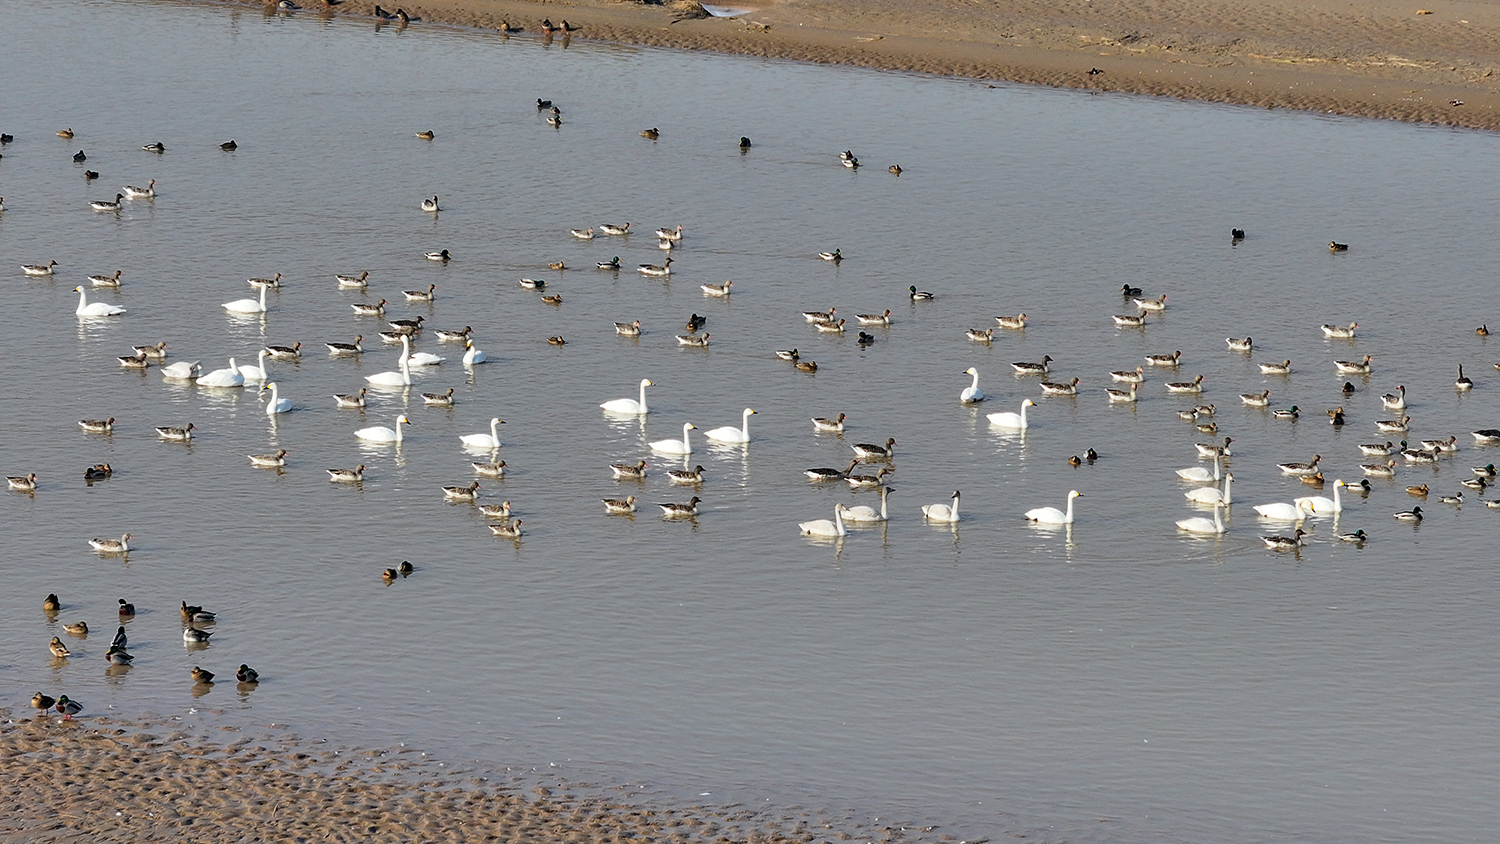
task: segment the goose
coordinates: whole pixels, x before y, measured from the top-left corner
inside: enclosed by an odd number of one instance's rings
[[[859,505],[852,507],[845,507],[843,513],[845,520],[853,522],[881,522],[888,521],[887,496],[894,489],[887,486],[880,486],[881,507],[878,513],[874,508],[867,505]]]
[[[658,240],[658,248],[664,250],[672,250],[681,245],[677,242],[669,240]]]
[[[264,350],[272,357],[281,360],[300,360],[300,350],[301,346],[300,342],[296,342],[292,346],[270,345],[264,347]]]
[[[263,382],[269,379],[265,364],[269,354],[268,350],[263,349],[257,353],[257,365],[248,365],[239,367],[239,372],[247,386],[251,382]]]
[[[1276,551],[1295,551],[1302,546],[1306,532],[1299,527],[1291,537],[1276,535],[1265,535],[1260,537],[1261,541],[1269,548]]]
[[[428,252],[424,253],[424,258],[430,261],[445,263],[449,262],[452,257],[448,249],[443,249],[435,252]]]
[[[835,321],[814,323],[814,327],[821,332],[843,334],[845,330],[846,320],[842,319]]]
[[[1421,440],[1420,443],[1424,449],[1440,453],[1451,453],[1457,451],[1457,436],[1450,436],[1446,438],[1438,440]]]
[[[261,287],[259,299],[242,299],[224,303],[222,307],[231,313],[248,314],[263,314],[267,312],[266,302],[267,288]]]
[[[1326,337],[1330,338],[1345,339],[1349,339],[1354,337],[1359,324],[1351,322],[1347,327],[1343,327],[1329,324],[1325,324],[1321,326],[1322,331]]]
[[[1300,415],[1300,410],[1297,405],[1293,405],[1290,409],[1277,410],[1272,412],[1272,416],[1277,419],[1295,421]]]
[[[1343,507],[1340,496],[1340,489],[1346,485],[1342,480],[1335,480],[1333,484],[1333,499],[1322,496],[1308,496],[1295,498],[1294,503],[1316,516],[1342,513]]]
[[[125,194],[119,193],[114,201],[104,200],[90,201],[90,207],[97,212],[119,212],[122,208],[122,201]]]
[[[693,452],[689,438],[689,431],[697,427],[691,423],[684,423],[682,439],[680,441],[675,439],[660,440],[649,443],[649,447],[653,450],[662,453],[687,455]]]
[[[912,301],[923,301],[935,299],[935,294],[925,291],[919,291],[915,285],[909,287],[909,296]]]
[[[145,355],[141,354],[127,356],[118,356],[117,359],[122,367],[144,370],[152,365]]]
[[[105,420],[82,420],[78,423],[84,431],[94,433],[104,433],[109,434],[113,433],[113,425],[115,421],[115,417],[110,417]]]
[[[77,286],[73,289],[80,294],[80,300],[74,314],[81,317],[104,317],[120,315],[126,313],[126,309],[103,302],[89,303],[86,298],[85,287]]]
[[[1277,464],[1282,474],[1290,476],[1307,476],[1318,472],[1318,465],[1322,459],[1320,455],[1315,454],[1309,462],[1290,462]]]
[[[1470,432],[1478,444],[1495,444],[1500,443],[1500,429],[1482,429]]]
[[[1132,297],[1132,299],[1141,310],[1158,312],[1166,310],[1167,295],[1164,294],[1155,298],[1144,298]]]
[[[164,360],[167,356],[167,342],[161,341],[153,345],[142,345],[132,346],[135,353],[140,356],[155,360]]]
[[[629,230],[632,223],[626,222],[621,225],[601,224],[598,227],[601,232],[609,236],[626,236],[630,233]]]
[[[434,332],[439,342],[466,342],[472,333],[473,329],[469,326],[465,326],[462,330],[454,331],[455,330],[434,329]]]
[[[403,296],[407,301],[428,302],[434,301],[435,297],[435,284],[430,284],[428,290],[411,290],[403,291]]]
[[[283,286],[281,283],[282,274],[278,272],[271,278],[251,278],[247,279],[247,283],[254,288],[260,289],[265,288],[280,290]]]
[[[469,484],[464,486],[446,486],[442,487],[445,499],[448,500],[472,502],[477,499],[477,495],[480,485],[478,481],[473,481]]]
[[[1377,429],[1382,432],[1393,433],[1405,432],[1409,429],[1409,425],[1411,420],[1409,416],[1403,415],[1400,419],[1392,420],[1379,420],[1375,422]]]
[[[996,316],[995,321],[999,327],[1012,330],[1025,330],[1028,318],[1024,312],[1014,317],[1006,316]]]
[[[1407,407],[1405,396],[1406,391],[1404,385],[1398,385],[1396,393],[1381,395],[1381,401],[1384,408],[1392,410],[1401,410]]]
[[[362,335],[357,335],[353,343],[333,342],[324,343],[331,355],[342,356],[350,356],[360,354],[364,351],[361,345],[362,340],[364,339]]]
[[[970,367],[960,374],[971,375],[973,380],[970,386],[961,391],[960,396],[960,401],[964,403],[975,403],[983,401],[986,397],[978,387],[979,375],[977,371],[974,367]]]
[[[630,323],[614,323],[616,334],[623,336],[629,336],[636,337],[641,334],[641,325],[638,319]]]
[[[654,385],[649,379],[642,379],[639,384],[639,400],[624,398],[611,400],[601,404],[600,407],[606,411],[611,413],[635,415],[645,415],[650,412],[645,399],[645,388]]]
[[[731,295],[733,281],[727,281],[722,284],[703,283],[700,287],[704,294],[709,296],[724,297]]]
[[[1178,393],[1201,393],[1204,376],[1200,374],[1195,377],[1193,381],[1189,382],[1168,382],[1165,386],[1169,392]]]
[[[1288,503],[1281,502],[1266,504],[1254,505],[1253,509],[1262,517],[1268,519],[1299,522],[1313,514],[1299,502]]]
[[[183,642],[190,644],[200,644],[207,643],[214,632],[203,630],[190,626],[183,629]]]
[[[1040,383],[1041,392],[1045,395],[1064,396],[1072,396],[1077,395],[1077,386],[1080,382],[1080,378],[1074,377],[1069,383],[1059,383],[1044,381]]]
[[[647,462],[642,459],[633,464],[611,464],[610,469],[616,479],[633,480],[643,480],[646,476]]]
[[[701,464],[690,470],[670,470],[667,472],[670,482],[677,484],[694,485],[701,484],[704,479],[704,468]]]
[[[121,285],[120,279],[122,274],[122,270],[117,270],[113,275],[90,275],[88,278],[92,286],[118,289]]]
[[[1195,447],[1198,451],[1200,455],[1207,457],[1224,456],[1232,456],[1230,449],[1230,445],[1233,441],[1233,437],[1225,437],[1222,445],[1216,445],[1205,443],[1195,443]]]
[[[935,503],[923,505],[921,508],[924,518],[930,521],[945,523],[956,523],[962,519],[959,512],[960,496],[960,490],[955,490],[952,495],[951,503]]]
[[[1410,510],[1397,512],[1393,516],[1399,520],[1411,522],[1420,522],[1423,518],[1422,510],[1420,506],[1415,506]]]
[[[1388,459],[1386,463],[1380,464],[1361,464],[1361,468],[1365,475],[1380,477],[1390,477],[1394,476],[1396,463],[1395,459]]]
[[[686,335],[676,335],[676,339],[679,345],[689,347],[708,348],[710,335],[706,333],[700,336]]]
[[[108,554],[118,554],[130,551],[129,542],[133,537],[130,533],[125,533],[119,540],[103,538],[96,538],[89,540],[89,544],[94,550]]]
[[[672,273],[672,256],[666,255],[666,261],[661,264],[640,264],[635,270],[643,276],[670,276]]]
[[[662,510],[665,518],[690,518],[699,515],[698,505],[701,501],[700,497],[694,496],[686,503],[656,503]]]
[[[1463,494],[1461,490],[1451,495],[1444,495],[1439,497],[1438,502],[1458,506],[1463,503]]]
[[[517,518],[515,521],[509,524],[493,524],[488,526],[490,531],[494,536],[513,539],[520,539],[523,535],[522,527],[523,521]]]
[[[890,325],[892,313],[890,309],[886,309],[882,314],[856,314],[857,322],[862,325]]]
[[[571,229],[570,234],[574,237],[581,240],[592,240],[596,236],[593,228],[588,229]]]
[[[489,434],[480,433],[461,435],[460,439],[463,445],[467,448],[497,449],[503,446],[498,437],[498,425],[506,423],[497,417],[492,417]]]
[[[1074,523],[1074,499],[1083,496],[1078,490],[1071,490],[1067,497],[1066,512],[1053,507],[1042,507],[1029,510],[1024,514],[1027,520],[1041,524],[1059,524],[1070,525]]]
[[[818,257],[823,260],[838,263],[842,261],[843,257],[840,249],[836,249],[831,252],[819,252]]]
[[[455,403],[453,396],[455,389],[450,387],[446,392],[440,393],[423,393],[421,395],[424,405],[432,407],[452,407]]]
[[[438,196],[435,195],[430,198],[421,200],[420,207],[422,211],[433,213],[440,211],[438,200]]]
[[[848,467],[844,470],[829,468],[811,468],[804,470],[803,474],[811,480],[818,482],[829,482],[843,479],[853,472],[860,462],[856,459],[851,461]]]
[[[383,317],[385,313],[385,307],[387,300],[381,299],[374,304],[362,303],[354,303],[350,305],[357,315]]]
[[[336,274],[335,277],[337,284],[340,288],[363,289],[367,288],[368,284],[367,280],[369,275],[369,271],[361,271],[357,276],[345,274]]]
[[[628,496],[622,499],[605,498],[601,500],[607,514],[626,514],[635,512],[637,499],[633,496]]]
[[[365,468],[365,464],[361,464],[352,469],[334,468],[326,469],[331,482],[340,483],[357,483],[362,482]]]
[[[1458,367],[1457,379],[1455,381],[1455,389],[1461,392],[1466,392],[1472,390],[1474,385],[1473,381],[1464,375],[1461,363]]]
[[[362,387],[357,393],[351,394],[333,394],[337,407],[347,409],[357,409],[366,407],[366,399],[367,389]]]
[[[1108,402],[1113,403],[1133,403],[1138,401],[1138,393],[1139,385],[1135,383],[1130,383],[1128,390],[1122,390],[1111,388],[1106,388]]]
[[[59,637],[53,637],[49,645],[49,649],[55,658],[62,659],[70,657],[71,653],[64,643],[62,643]]]
[[[54,268],[59,264],[54,260],[47,265],[22,265],[21,269],[25,275],[36,277],[50,276],[54,274]]]
[[[1361,444],[1358,447],[1363,454],[1373,456],[1387,456],[1406,446],[1405,440],[1399,447],[1388,441],[1383,444]]]
[[[1230,490],[1233,474],[1226,472],[1224,476],[1224,486],[1222,490],[1211,487],[1204,487],[1191,490],[1185,493],[1185,498],[1196,503],[1210,504],[1220,502],[1226,505],[1232,503]]]
[[[842,519],[843,505],[836,503],[834,507],[834,520],[822,519],[799,523],[799,531],[804,535],[822,537],[843,537],[847,535],[847,531]]]
[[[1369,374],[1373,355],[1365,355],[1362,361],[1335,361],[1335,367],[1338,373]]]
[[[971,328],[966,330],[966,337],[972,341],[988,344],[992,342],[995,329],[991,328],[983,331]]]
[[[1264,374],[1286,375],[1290,373],[1290,365],[1291,361],[1289,359],[1279,363],[1261,363],[1257,364],[1260,371]]]
[[[892,471],[889,467],[881,468],[875,475],[868,475],[846,474],[844,479],[851,489],[860,489],[879,488],[884,484],[884,477]]]
[[[292,410],[292,402],[288,399],[280,398],[278,385],[275,381],[264,384],[260,391],[271,390],[271,398],[265,408],[265,412],[269,417],[288,412]]]
[[[164,426],[155,428],[160,438],[165,440],[172,441],[188,442],[193,438],[194,424],[190,423],[183,427],[176,427]]]
[[[1139,366],[1135,370],[1113,371],[1110,374],[1113,381],[1134,384],[1139,384],[1144,382],[1144,371],[1143,367]]]
[[[1119,327],[1144,327],[1146,318],[1147,312],[1143,310],[1137,315],[1113,315],[1112,319],[1115,325]]]
[[[777,350],[775,354],[779,359],[795,363],[800,358],[798,349],[794,348],[789,350]],[[1500,432],[1497,432],[1497,436],[1500,436]]]
[[[374,386],[391,387],[403,387],[410,386],[411,382],[408,356],[410,349],[409,339],[402,337],[403,351],[398,363],[399,371],[386,371],[366,376],[366,382]]]
[[[675,229],[659,228],[655,231],[655,235],[660,239],[672,241],[680,241],[683,237],[683,226],[678,224]]]
[[[504,460],[496,462],[471,462],[471,466],[474,470],[476,474],[487,477],[498,478],[504,477],[508,465]]]
[[[1226,505],[1224,501],[1213,501],[1213,520],[1203,517],[1194,517],[1176,521],[1177,529],[1193,533],[1222,535],[1227,530],[1222,520],[1221,514]]]
[[[1180,350],[1169,355],[1157,354],[1149,354],[1144,357],[1148,365],[1170,367],[1175,367],[1179,366],[1182,353]]]
[[[888,461],[893,458],[896,441],[889,437],[884,445],[869,443],[855,443],[852,447],[858,458],[869,461]]]
[[[374,426],[355,430],[354,435],[359,439],[374,443],[393,443],[399,445],[403,442],[402,424],[411,424],[403,414],[395,418],[394,429],[381,426]]]
[[[253,466],[264,468],[279,468],[285,466],[285,459],[288,453],[285,449],[280,449],[273,454],[248,455],[248,458]]]
[[[1250,336],[1240,339],[1231,337],[1226,339],[1226,343],[1231,350],[1245,352],[1249,352],[1253,350],[1253,341]]]
[[[758,412],[748,407],[742,413],[742,426],[738,428],[730,426],[724,426],[706,431],[704,435],[707,439],[725,443],[747,443],[751,440],[748,431],[748,417]]]
[[[816,431],[842,433],[845,429],[845,422],[847,415],[841,412],[836,418],[826,418],[818,417],[812,418],[813,427]]]
[[[836,318],[836,308],[831,307],[826,311],[813,311],[801,312],[806,322],[810,324],[815,324],[829,322]]]
[[[419,315],[415,317],[407,319],[398,319],[388,320],[387,323],[396,333],[414,335],[422,329],[423,316]]]
[[[1016,373],[1024,375],[1048,374],[1048,365],[1052,360],[1049,355],[1044,355],[1041,361],[1037,362],[1013,362],[1011,365]]]
[[[596,262],[596,268],[603,270],[619,271],[622,267],[619,256],[616,256],[609,261],[605,262]]]

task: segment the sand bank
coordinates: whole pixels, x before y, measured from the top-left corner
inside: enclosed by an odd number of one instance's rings
[[[660,5],[624,0],[420,0],[403,8],[422,22],[495,29],[505,22],[524,29],[512,38],[543,38],[542,19],[578,27],[569,37],[1075,88],[1194,99],[1500,130],[1500,4],[1471,0],[1384,0],[1337,4],[1293,0],[769,0],[721,4],[751,11],[735,18],[694,18],[680,0]],[[303,0],[312,14],[371,16],[374,4],[348,0],[326,8],[321,0]]]

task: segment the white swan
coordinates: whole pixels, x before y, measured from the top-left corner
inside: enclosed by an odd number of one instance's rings
[[[1177,529],[1193,533],[1216,534],[1222,534],[1226,532],[1226,528],[1222,520],[1221,513],[1225,506],[1225,502],[1214,502],[1213,520],[1203,517],[1195,517],[1177,521]]]
[[[178,361],[160,368],[160,372],[164,379],[186,380],[194,378],[201,369],[200,363],[196,361],[192,362]]]
[[[234,358],[229,358],[229,368],[216,370],[198,378],[196,383],[200,386],[211,387],[243,387],[244,379],[238,370]]]
[[[464,446],[470,448],[499,449],[502,444],[498,437],[498,424],[504,424],[503,420],[495,416],[491,421],[491,429],[489,434],[480,433],[461,435],[460,439]]]
[[[1196,503],[1213,504],[1221,503],[1227,505],[1232,503],[1230,487],[1233,477],[1232,473],[1225,473],[1223,491],[1210,487],[1196,488],[1185,493],[1185,498]]]
[[[1208,469],[1198,466],[1175,470],[1178,477],[1183,480],[1197,483],[1216,482],[1220,480],[1220,464],[1218,456],[1214,456],[1213,469],[1211,474]]]
[[[1026,512],[1025,516],[1028,520],[1043,524],[1074,524],[1074,499],[1083,495],[1076,490],[1071,490],[1068,495],[1066,513],[1053,507],[1045,507],[1035,508]]]
[[[369,442],[384,443],[394,443],[399,444],[403,441],[402,424],[411,424],[406,417],[403,415],[396,417],[394,430],[383,426],[376,426],[359,429],[354,432],[356,437]]]
[[[1028,428],[1026,413],[1026,407],[1037,405],[1032,399],[1027,399],[1022,402],[1020,412],[999,412],[988,414],[987,418],[990,424],[1000,427],[1024,430]]]
[[[622,414],[642,415],[650,413],[645,398],[645,388],[654,384],[648,379],[641,379],[639,386],[639,400],[624,398],[612,400],[603,403],[599,406],[608,412]]]
[[[922,510],[924,517],[930,521],[952,523],[960,521],[959,509],[960,491],[955,490],[953,494],[951,504],[938,503],[923,505]]]
[[[656,441],[649,444],[650,448],[655,451],[674,454],[691,454],[692,450],[689,438],[689,431],[697,427],[691,423],[685,423],[683,427],[683,435],[681,440],[671,439]]]
[[[404,334],[402,338],[403,350],[398,363],[400,371],[389,371],[377,373],[367,376],[365,380],[371,385],[389,387],[403,387],[410,386],[411,382],[408,355],[410,348],[410,341]]]
[[[887,504],[887,496],[892,488],[884,486],[880,487],[881,505],[879,512],[868,505],[860,505],[844,508],[844,516],[848,521],[859,522],[875,522],[888,521]]]
[[[75,313],[82,317],[92,317],[113,316],[126,313],[126,309],[103,302],[97,302],[91,303],[87,302],[85,289],[80,285],[73,289],[80,294],[80,301]]]
[[[823,519],[800,523],[799,527],[801,534],[806,535],[824,537],[842,537],[848,534],[841,517],[842,504],[835,504],[834,520]]]
[[[224,303],[223,308],[233,313],[254,314],[262,314],[267,312],[266,299],[268,288],[263,286],[260,291],[259,300],[253,299],[242,299]]]
[[[973,379],[971,386],[963,390],[960,395],[960,401],[966,403],[971,403],[983,401],[986,397],[978,387],[979,374],[974,367],[970,367],[961,374],[971,375]]]
[[[1340,488],[1346,485],[1343,480],[1335,480],[1333,484],[1333,499],[1322,496],[1307,496],[1294,499],[1294,504],[1306,510],[1311,514],[1320,516],[1340,513],[1343,509],[1340,493]]]
[[[247,385],[252,382],[261,383],[268,380],[268,373],[264,366],[270,352],[263,349],[258,354],[257,360],[258,364],[242,366],[238,369]]]
[[[1287,521],[1301,521],[1312,514],[1299,503],[1291,503],[1278,502],[1269,504],[1255,505],[1253,509],[1263,518]]]
[[[711,440],[728,443],[747,443],[751,440],[748,431],[748,417],[758,412],[748,407],[742,412],[742,426],[738,428],[727,426],[716,428],[705,432],[705,437]]]
[[[434,366],[439,365],[447,359],[438,355],[426,352],[414,352],[409,355],[407,359],[408,365],[413,366]]]
[[[265,408],[265,413],[269,416],[273,416],[277,414],[289,412],[292,408],[292,402],[288,399],[280,398],[277,382],[269,382],[262,386],[261,390],[271,390],[271,398]]]
[[[463,363],[465,367],[477,364],[487,363],[489,359],[486,353],[474,346],[472,340],[466,340],[466,350],[463,357]]]

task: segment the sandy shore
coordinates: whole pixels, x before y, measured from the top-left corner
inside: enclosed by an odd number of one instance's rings
[[[1500,4],[1471,0],[1392,0],[1331,4],[1298,0],[801,0],[753,0],[725,5],[752,10],[737,18],[685,18],[692,0],[665,0],[666,5],[620,0],[420,0],[403,8],[422,22],[494,29],[504,21],[524,30],[509,37],[543,38],[542,19],[578,27],[569,37],[978,78],[1315,111],[1496,130],[1500,125]],[[304,0],[310,13],[370,17],[375,5],[352,0],[324,8],[322,0]]]
[[[361,750],[264,733],[249,738],[225,727],[225,743],[188,734],[169,722],[126,721],[81,715],[76,719],[0,712],[0,842],[298,842],[302,841],[369,842],[662,842],[672,844],[785,844],[829,841],[936,842],[957,840],[937,830],[763,808],[651,805],[603,796],[608,789],[579,790],[529,774],[472,770],[460,774],[412,749]]]

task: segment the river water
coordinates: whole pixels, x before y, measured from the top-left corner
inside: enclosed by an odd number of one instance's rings
[[[1444,129],[592,44],[217,8],[67,0],[9,10],[0,71],[0,153],[0,310],[9,317],[0,469],[42,478],[38,493],[0,496],[6,548],[0,701],[19,712],[36,689],[81,699],[92,713],[163,713],[214,725],[279,725],[356,744],[408,743],[479,763],[555,765],[578,780],[631,782],[662,798],[797,805],[933,820],[956,832],[1077,841],[1487,841],[1497,823],[1496,518],[1470,489],[1461,508],[1437,502],[1495,456],[1467,432],[1499,426],[1500,353],[1473,329],[1496,320],[1493,263],[1497,137]],[[1412,440],[1456,435],[1462,451],[1348,497],[1336,530],[1369,533],[1363,548],[1332,541],[1333,522],[1316,518],[1300,554],[1267,551],[1253,505],[1312,493],[1275,464],[1321,456],[1326,480],[1361,478],[1359,443],[1384,442],[1380,394],[1407,387]],[[440,329],[468,326],[491,362],[464,370],[461,348],[422,333],[415,347],[448,360],[415,372],[410,391],[372,392],[363,412],[332,404],[399,357],[349,305],[379,299]],[[114,357],[164,339],[173,361],[252,362],[262,344],[304,344],[301,362],[266,364],[294,411],[272,421],[257,390],[207,390],[120,368]],[[852,444],[896,439],[889,522],[833,542],[799,537],[797,523],[876,496],[806,481],[804,467],[848,465]],[[1183,536],[1173,522],[1194,514],[1172,469],[1202,464],[1192,444],[1216,440],[1176,416],[1197,401],[1214,402],[1236,480],[1229,532],[1219,539]],[[498,416],[507,477],[480,480],[482,502],[510,501],[526,532],[518,541],[492,537],[472,505],[445,503],[440,488],[474,478],[459,439]],[[893,311],[870,346],[809,327],[800,312],[831,307],[842,316]],[[689,421],[702,487],[673,486],[647,443],[678,436]],[[1107,404],[1108,373],[1178,349],[1181,368],[1151,371],[1135,406]],[[129,627],[135,667],[110,674],[103,659],[120,596],[142,608]],[[123,287],[89,295],[129,309],[120,318],[79,320],[74,286],[121,269]],[[1115,329],[1125,283],[1170,300],[1144,329]],[[176,606],[183,600],[221,613],[207,649],[185,650]],[[1047,397],[1008,365],[1045,356],[1078,397]],[[244,280],[280,272],[265,318],[227,316],[220,303],[255,295]],[[1032,506],[1062,506],[1070,488],[1083,492],[1071,530],[1038,528],[1021,517]],[[193,687],[194,664],[230,676],[241,661],[261,670],[259,688]],[[681,224],[686,232],[667,281],[633,272],[666,257],[650,231]],[[87,204],[153,178],[159,196],[100,214]],[[702,431],[736,423],[752,407],[749,446],[706,446]],[[401,447],[361,444],[352,431],[409,417]],[[925,524],[918,505],[946,500],[963,491],[958,526]],[[600,413],[651,378],[644,421]],[[964,334],[1024,310],[1031,325],[979,345]],[[1024,438],[985,422],[1035,397]],[[636,235],[580,242],[568,230],[628,221]],[[128,558],[93,554],[88,538],[134,534]],[[653,505],[702,496],[698,518],[668,522]],[[1265,389],[1297,422],[1242,405],[1237,394]],[[707,316],[708,349],[675,342],[693,312]],[[633,517],[604,516],[599,498],[631,495],[644,505]],[[331,485],[324,468],[368,465],[362,486]],[[322,343],[367,337],[362,358],[330,358]],[[287,449],[285,472],[250,468],[245,455]],[[646,481],[613,481],[609,463],[649,461]],[[152,427],[194,423],[191,446],[159,441]],[[813,433],[809,417],[849,414],[844,435]],[[1333,361],[1375,356],[1369,378],[1335,373]],[[1203,374],[1203,396],[1170,395],[1161,384]],[[333,274],[369,271],[368,293],[338,289]],[[1326,340],[1319,324],[1359,322],[1356,340]],[[820,368],[806,375],[773,354],[793,346]],[[990,401],[959,404],[973,366]],[[113,436],[85,434],[78,419],[113,417]],[[550,306],[518,279],[542,278],[563,303]],[[452,389],[454,408],[426,408],[418,394]],[[52,663],[43,645],[59,634],[76,656]],[[434,303],[406,304],[400,291],[437,285]],[[387,586],[379,573],[404,559],[416,572]],[[53,261],[57,275],[27,279],[17,265]],[[116,475],[87,486],[81,470],[102,461]],[[1262,376],[1255,363],[1286,359],[1291,376]],[[535,99],[556,101],[564,123],[549,126]],[[1429,515],[1416,527],[1392,517],[1416,503]],[[698,285],[729,280],[732,297],[706,297]],[[1249,335],[1254,353],[1229,352],[1223,338]],[[610,324],[638,319],[645,333],[621,338]],[[65,603],[55,620],[39,611],[49,591]],[[94,631],[84,640],[60,630],[83,618]],[[1459,363],[1477,387],[1454,391]]]

